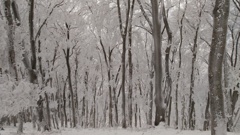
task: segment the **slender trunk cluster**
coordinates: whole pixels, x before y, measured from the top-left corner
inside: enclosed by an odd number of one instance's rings
[[[122,127],[125,128],[127,127],[126,118],[126,97],[125,90],[126,72],[126,55],[127,39],[130,26],[131,25],[130,22],[132,19],[132,15],[130,15],[131,7],[131,5],[133,5],[135,0],[132,1],[132,4],[131,1],[132,0],[128,0],[127,2],[126,17],[125,22],[125,26],[123,26],[122,13],[121,9],[121,5],[120,0],[117,0],[117,7],[118,11],[119,25],[121,35],[123,43],[122,48],[122,54],[121,58],[122,66],[122,82],[121,86],[122,90]],[[133,7],[132,8],[133,10]]]
[[[73,89],[71,75],[70,56],[71,58],[70,53],[70,49],[68,46],[67,50],[63,50],[65,56],[67,68],[68,74],[68,81],[71,98],[71,102],[72,120],[73,124],[72,122],[72,127],[75,128],[76,126],[76,114],[75,105],[75,101]],[[70,25],[66,23],[65,24],[65,25],[67,29],[67,41],[71,40],[70,39]]]

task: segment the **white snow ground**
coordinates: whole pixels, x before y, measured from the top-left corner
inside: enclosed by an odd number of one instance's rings
[[[75,129],[67,128],[59,130],[54,130],[50,132],[46,131],[47,132],[40,132],[33,129],[31,123],[26,123],[28,124],[24,124],[24,134],[22,135],[209,135],[211,134],[210,131],[186,131],[176,130],[169,128],[167,128],[163,126],[159,126],[154,128],[134,129],[111,128],[107,128],[91,129],[93,128],[87,129]],[[17,128],[15,127],[3,127],[6,129],[0,131],[0,135],[17,135],[16,130],[17,132]],[[240,135],[240,133],[229,133],[226,135]]]

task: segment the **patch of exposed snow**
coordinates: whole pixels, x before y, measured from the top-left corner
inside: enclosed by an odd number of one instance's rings
[[[193,131],[186,131],[176,130],[171,128],[167,128],[162,124],[156,127],[142,128],[141,129],[133,128],[124,129],[120,128],[99,128],[95,129],[91,128],[86,129],[80,128],[76,129],[78,128],[70,129],[72,128],[63,128],[59,130],[56,130],[54,129],[50,132],[47,131],[43,132],[38,131],[34,129],[32,129],[32,124],[30,123],[26,123],[28,124],[24,124],[24,135],[210,135],[210,131],[198,131],[200,130]],[[16,135],[17,128],[15,127],[4,127],[5,130],[0,131],[0,135]],[[239,135],[239,133],[229,133],[226,135]]]

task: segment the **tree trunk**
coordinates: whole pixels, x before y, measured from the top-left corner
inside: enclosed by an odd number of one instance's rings
[[[15,30],[14,26],[12,13],[11,10],[11,0],[4,0],[4,9],[7,22],[7,34],[8,38],[7,42],[8,46],[8,50],[9,66],[9,73],[12,79],[13,77],[14,79],[10,81],[14,81],[12,82],[18,81],[18,77],[16,63],[14,44],[14,36]],[[19,112],[19,118],[18,133],[23,133],[23,118],[22,113],[24,112]]]
[[[139,126],[141,129],[142,126],[141,113],[140,107],[139,109],[138,107],[139,112],[138,110],[139,122]]]
[[[112,106],[113,106],[112,99],[113,101],[112,94],[112,71],[111,73],[112,67],[112,58],[111,60],[112,50],[111,52],[109,47],[109,52],[108,50],[109,54],[108,59],[107,58],[107,54],[105,48],[103,44],[103,42],[101,38],[101,35],[100,37],[100,44],[102,48],[104,57],[105,63],[107,67],[108,86],[109,94],[108,92],[109,96],[109,103],[108,107],[109,109],[108,113],[109,119],[109,126],[112,127],[113,125],[113,121]]]
[[[223,60],[225,51],[226,41],[227,29],[229,10],[229,0],[216,0],[215,6],[213,12],[213,19],[214,17],[213,26],[212,43],[209,58],[209,66],[208,70],[209,74],[210,99],[211,121],[211,135],[226,135],[226,122],[224,108],[224,101],[222,85],[222,72]]]
[[[160,122],[165,121],[165,110],[163,106],[162,87],[162,57],[161,50],[162,42],[161,25],[161,21],[159,20],[158,5],[158,0],[151,0],[152,4],[152,11],[153,27],[153,31],[154,47],[154,59],[155,63],[154,67],[155,71],[155,104],[156,108],[155,119],[155,123],[156,127]],[[161,10],[162,8],[162,3],[161,5]],[[162,0],[161,3],[163,2]]]
[[[78,106],[79,108],[78,103],[78,78],[77,80],[78,74],[78,69],[79,65],[78,58],[79,53],[76,54],[75,62],[76,64],[75,73],[74,77],[75,75],[74,79],[75,77],[75,97],[74,95],[75,98],[74,103],[75,101],[74,105],[75,103],[75,109],[77,114],[75,115],[77,115],[76,118],[76,123],[77,125],[78,121],[77,117],[79,117],[79,110]]]
[[[109,107],[108,105],[109,113],[109,126],[112,127],[113,126],[113,122],[111,121],[113,121],[112,110],[112,105],[113,107],[112,102],[112,92],[111,79],[112,81],[111,76],[111,67],[110,65],[109,65],[108,69],[109,67],[108,72],[108,81],[109,85],[108,83],[109,87]],[[109,63],[111,63],[111,59],[110,61],[109,59]],[[110,59],[110,55],[109,58]]]
[[[87,105],[86,94],[88,90],[88,80],[89,82],[88,78],[88,74],[89,74],[86,68],[84,79],[85,88],[83,96],[82,111],[82,126],[86,127],[87,123],[87,118],[86,120],[87,116],[87,112],[86,114],[88,108]]]
[[[24,115],[23,111],[18,114],[19,123],[17,133],[19,134],[23,133],[23,116],[24,118],[23,114]]]
[[[150,82],[150,86],[149,99],[149,103],[148,118],[148,125],[152,125],[152,121],[153,107],[153,84],[152,80],[154,76],[154,72],[152,71],[150,71],[150,80],[151,78]]]
[[[97,78],[94,83],[94,87],[93,92],[94,93],[93,98],[93,128],[96,128],[96,101],[97,87]]]
[[[179,57],[178,69],[177,78],[176,84],[175,99],[175,111],[176,115],[175,113],[176,117],[175,122],[176,129],[180,128],[178,127],[179,123],[179,119],[178,106],[178,93],[179,85],[179,81],[181,74],[180,69],[181,71],[182,63],[182,54],[181,50],[182,52],[183,38],[183,20],[185,16],[187,5],[187,0],[186,3],[184,11],[181,17],[179,29],[180,29],[180,36],[179,51],[178,50],[179,54],[178,53]],[[179,8],[180,10],[180,7]],[[183,118],[184,120],[184,117]]]
[[[59,122],[58,121],[57,110],[54,110],[54,115],[53,113],[56,125],[56,128],[59,129]]]
[[[138,120],[137,113],[138,115],[137,111],[138,113],[138,107],[136,103],[135,105],[135,127],[137,127],[138,123],[137,125]]]
[[[66,83],[67,79],[64,83],[63,94],[63,109],[62,107],[63,111],[64,119],[65,123],[65,127],[67,127],[67,121],[68,123],[67,119],[66,106]]]
[[[171,107],[172,95],[171,97],[172,89],[172,79],[170,73],[170,54],[172,43],[172,32],[169,25],[167,18],[166,12],[165,9],[164,2],[162,3],[163,5],[163,12],[162,10],[163,17],[163,21],[167,32],[168,38],[168,43],[167,47],[165,51],[165,66],[166,82],[166,89],[163,91],[168,91],[165,93],[168,93],[166,98],[166,112],[167,116],[166,116],[168,119],[167,124],[168,122],[168,126],[170,126],[170,119],[171,111]],[[169,109],[167,109],[168,106]]]
[[[194,41],[192,51],[193,55],[192,53],[192,64],[190,82],[190,88],[189,105],[189,128],[193,130],[194,128],[195,130],[195,102],[192,96],[193,96],[194,92],[195,80],[195,64],[197,56],[198,43],[198,39],[199,31],[201,23],[201,18],[204,6],[205,5],[203,5],[200,10],[198,15],[199,19],[199,22],[197,23],[197,27],[195,31]]]
[[[209,111],[210,101],[210,97],[208,96],[210,96],[208,92],[207,100],[207,104],[205,110],[205,116],[203,130],[205,131],[209,130],[209,123],[210,115]]]
[[[118,123],[118,100],[116,94],[116,85],[113,89],[114,97],[113,95],[114,100],[114,104],[115,116],[115,123],[117,127]]]
[[[4,0],[5,16],[6,16],[7,24],[7,34],[8,38],[7,42],[8,46],[8,50],[9,66],[9,73],[12,78],[14,78],[13,82],[14,81],[18,81],[17,69],[16,64],[15,52],[14,45],[14,34],[15,29],[13,21],[13,17],[11,11],[11,0]]]
[[[21,22],[21,20],[18,8],[17,4],[15,0],[13,0],[12,3],[12,11],[14,16],[15,22],[17,26],[20,26]]]
[[[134,9],[135,0],[132,1],[130,16],[129,23],[128,41],[129,41],[128,57],[129,69],[129,87],[128,102],[129,118],[129,126],[132,127],[133,111],[132,103],[133,99],[132,98],[133,84],[132,80],[133,76],[133,69],[132,54],[132,21]]]
[[[45,117],[47,124],[48,131],[49,130],[51,130],[51,118],[50,114],[49,101],[48,95],[45,91],[44,95],[45,94],[46,110],[47,112],[47,120]]]
[[[85,93],[82,100],[82,123],[81,124],[83,128],[85,125],[85,112],[86,106],[85,108],[86,104],[85,106],[86,102],[85,104],[86,101],[85,100]]]
[[[118,98],[116,90],[117,90],[117,85],[115,85],[113,88],[113,95],[114,93],[113,98],[114,103],[115,117],[115,123],[116,125],[114,126],[118,126],[119,119],[118,121],[119,117],[118,119]],[[119,76],[121,68],[121,64],[118,69],[118,71],[115,77],[115,84],[117,84],[117,83],[119,80]],[[121,87],[120,85],[119,92],[121,91]]]
[[[31,67],[30,82],[36,84],[37,82],[36,68],[37,64],[36,52],[36,48],[34,34],[34,7],[35,3],[34,0],[29,0],[29,4],[30,8],[29,13],[29,29],[30,37],[31,53]]]
[[[73,127],[74,129],[76,126],[76,117],[75,112],[76,114],[75,110],[74,97],[72,85],[71,74],[71,69],[69,60],[70,58],[70,48],[67,48],[67,49],[66,53],[64,49],[64,52],[66,60],[67,67],[68,73],[68,78],[69,88],[71,96],[71,101],[72,113]]]
[[[86,100],[85,103],[86,101],[86,116],[85,121],[86,119],[85,124],[86,129],[89,125],[89,110],[88,105],[89,107],[88,102],[90,101]]]
[[[122,57],[121,55],[122,61],[122,128],[126,128],[127,127],[126,120],[126,104],[125,95],[126,97],[125,92],[125,82],[126,76],[125,78],[126,66],[126,49],[128,28],[129,21],[129,17],[131,4],[130,0],[128,0],[127,4],[126,19],[125,23],[125,27],[123,27],[123,23],[122,19],[121,12],[120,0],[117,0],[118,15],[119,21],[120,31],[122,38],[123,43],[122,48]]]

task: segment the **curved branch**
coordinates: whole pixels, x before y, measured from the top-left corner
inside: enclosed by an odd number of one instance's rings
[[[152,32],[153,28],[153,25],[146,13],[140,0],[137,0],[140,7],[140,9],[144,17],[148,23],[151,29]]]
[[[40,26],[35,36],[35,42],[40,35],[41,33],[41,31],[43,27],[47,22],[47,21],[52,14],[55,8],[62,6],[62,5],[64,1],[64,0],[61,1],[61,2],[57,4],[53,7],[48,15],[47,19],[46,17],[45,19],[41,25]]]

